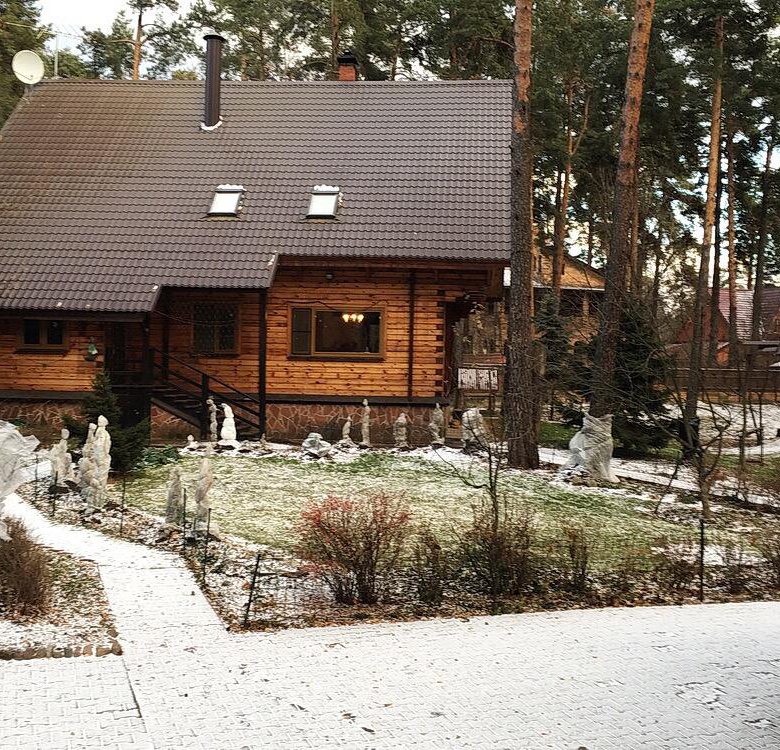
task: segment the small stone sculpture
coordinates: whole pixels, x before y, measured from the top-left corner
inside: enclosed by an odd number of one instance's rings
[[[598,418],[585,414],[583,420],[583,427],[570,439],[569,448],[571,455],[568,461],[561,469],[561,473],[571,475],[584,473],[593,479],[613,483],[619,483],[619,479],[611,469],[611,461],[614,445],[612,437],[612,414]]]
[[[94,451],[95,433],[98,426],[91,422],[88,426],[88,433],[82,451],[82,455],[78,463],[79,473],[79,482],[80,492],[82,497],[88,506],[92,506],[92,497],[94,493],[94,487],[96,472],[96,468],[94,458]]]
[[[192,452],[196,451],[199,447],[198,443],[195,440],[194,436],[190,434],[187,437],[187,444],[185,447],[185,449]]]
[[[91,498],[91,506],[95,509],[102,509],[106,502],[108,479],[110,473],[111,459],[110,451],[111,447],[111,438],[107,429],[108,421],[102,414],[98,419],[97,427],[94,434],[93,455],[94,477],[93,483],[94,489]]]
[[[302,444],[301,448],[304,455],[309,455],[317,458],[321,458],[330,455],[332,447],[331,444],[323,439],[321,434],[313,432],[309,434]]]
[[[175,466],[171,469],[167,495],[166,512],[166,523],[177,525],[182,525],[184,508],[183,505],[183,491],[181,481],[181,472],[179,466]]]
[[[223,445],[237,445],[237,433],[234,414],[232,409],[228,404],[223,404],[222,408],[224,412],[224,418],[220,435],[221,438],[220,443]]]
[[[438,403],[436,403],[435,408],[432,412],[431,420],[428,426],[431,434],[431,445],[434,447],[441,447],[444,445],[444,441],[443,437],[445,433],[445,417],[443,412]]]
[[[353,443],[351,436],[352,422],[351,417],[348,417],[344,423],[342,427],[341,438],[342,442],[349,443]]]
[[[462,439],[464,452],[472,452],[486,447],[488,438],[487,430],[481,412],[478,408],[473,408],[465,411],[462,416],[461,420],[462,426]]]
[[[273,452],[270,446],[267,441],[265,432],[263,433],[258,444],[257,449],[260,453],[267,454]]]
[[[216,444],[218,437],[217,408],[213,398],[208,398],[206,402],[209,416],[209,441]]]
[[[50,449],[49,454],[52,470],[52,478],[56,485],[60,487],[65,487],[67,482],[73,482],[75,479],[72,457],[68,449],[69,430],[63,428],[61,431],[61,439]]]
[[[396,449],[403,450],[408,450],[410,447],[408,441],[408,419],[405,412],[401,412],[399,416],[396,420],[393,427],[393,436]]]
[[[361,437],[360,448],[371,448],[370,431],[371,409],[366,398],[362,403],[363,407],[361,419]]]
[[[3,520],[3,506],[6,498],[11,494],[24,482],[30,480],[25,469],[26,464],[33,455],[39,441],[33,436],[22,436],[16,427],[8,422],[0,420],[0,541],[10,541],[7,528]]]
[[[208,496],[214,482],[214,478],[211,463],[212,450],[209,444],[200,465],[198,482],[195,493],[196,517],[196,524],[199,529],[205,529],[207,523],[209,510],[211,506],[210,501]]]

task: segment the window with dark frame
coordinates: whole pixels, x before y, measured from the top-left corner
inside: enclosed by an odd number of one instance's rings
[[[236,304],[222,303],[195,303],[193,310],[193,346],[196,354],[215,356],[238,353],[238,308]]]
[[[65,325],[63,321],[59,320],[37,319],[24,319],[22,323],[22,343],[23,347],[58,349],[65,349]]]
[[[291,322],[290,353],[294,356],[323,356],[327,357],[352,356],[379,356],[382,352],[382,312],[377,310],[363,310],[351,309],[343,311],[300,306],[291,309]]]

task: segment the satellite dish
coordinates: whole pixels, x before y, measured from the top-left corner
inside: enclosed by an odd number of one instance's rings
[[[12,62],[12,70],[18,79],[27,85],[33,85],[39,82],[44,76],[44,63],[40,56],[34,52],[29,50],[21,50],[14,55]]]

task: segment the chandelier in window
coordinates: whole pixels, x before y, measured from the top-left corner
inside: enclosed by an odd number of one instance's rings
[[[364,318],[364,313],[352,313],[344,312],[341,317],[345,323],[361,323]]]

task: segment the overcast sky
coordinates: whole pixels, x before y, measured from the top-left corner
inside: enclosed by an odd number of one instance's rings
[[[75,47],[79,41],[76,37],[83,26],[90,28],[100,28],[108,32],[113,20],[120,10],[126,9],[126,0],[39,0],[42,23],[51,24],[55,31],[60,32],[60,47]],[[189,7],[191,0],[180,0],[180,7],[184,8]]]

